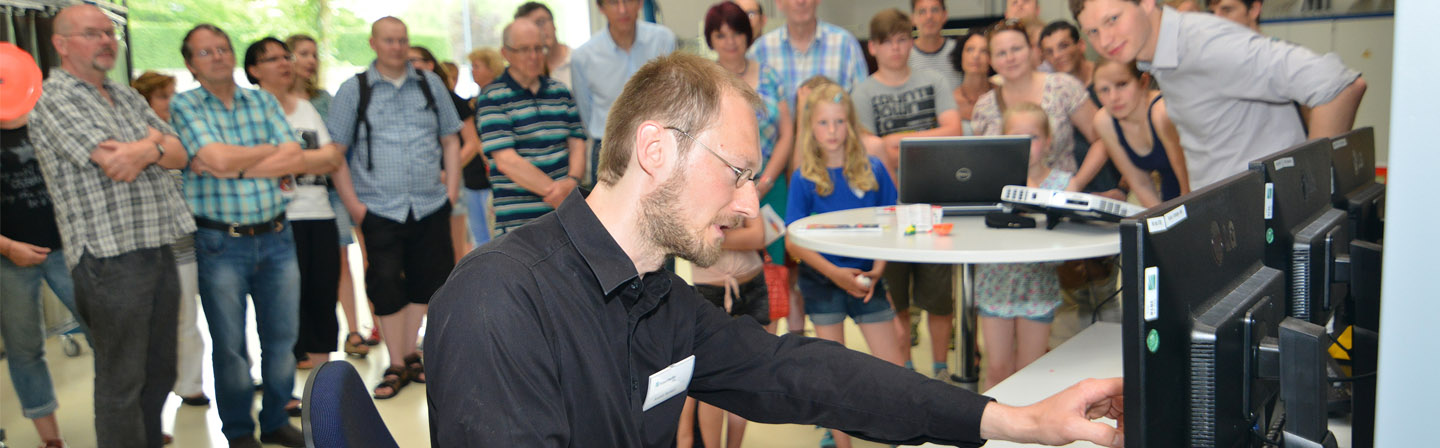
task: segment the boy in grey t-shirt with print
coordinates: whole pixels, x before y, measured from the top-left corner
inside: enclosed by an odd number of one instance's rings
[[[928,71],[911,70],[908,63],[913,43],[911,35],[913,23],[902,11],[888,8],[872,18],[869,49],[878,62],[879,71],[855,85],[852,95],[859,124],[872,135],[862,137],[868,148],[883,147],[883,154],[878,154],[893,178],[896,174],[900,138],[954,136],[962,135],[961,123],[949,82],[939,75]],[[946,353],[953,328],[951,317],[954,309],[953,266],[892,262],[887,264],[884,276],[898,319],[907,336],[914,334],[908,309],[913,296],[916,306],[927,312],[932,345],[933,375],[941,380],[949,376]],[[906,366],[913,368],[907,347],[902,347]],[[903,337],[901,344],[909,343],[912,337]]]

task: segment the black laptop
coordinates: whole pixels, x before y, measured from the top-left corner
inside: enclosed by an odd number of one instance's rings
[[[898,203],[922,203],[942,206],[946,215],[970,215],[1009,210],[1002,200],[1002,189],[1008,185],[1026,185],[1031,138],[1020,136],[996,136],[991,137],[954,137],[908,138],[901,141],[897,175]]]

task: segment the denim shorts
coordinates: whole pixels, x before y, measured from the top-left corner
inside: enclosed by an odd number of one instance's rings
[[[804,309],[815,326],[841,324],[846,316],[850,317],[858,324],[882,322],[894,319],[895,314],[886,298],[886,290],[883,280],[877,279],[873,289],[873,293],[869,301],[852,296],[814,269],[802,264],[798,281],[801,292],[804,298]]]
[[[981,317],[1005,319],[1024,319],[1039,323],[1049,324],[1053,322],[1055,315],[1054,309],[1044,314],[1036,316],[1000,316],[1000,315],[988,312],[983,307],[975,307],[976,310]]]

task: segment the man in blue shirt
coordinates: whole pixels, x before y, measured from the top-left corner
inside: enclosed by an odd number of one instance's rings
[[[171,104],[171,121],[192,161],[185,171],[185,196],[195,214],[196,231],[195,240],[199,291],[212,340],[217,409],[230,447],[260,447],[260,442],[304,447],[303,434],[289,422],[286,406],[291,404],[296,360],[292,352],[298,333],[299,273],[292,231],[284,213],[288,199],[282,195],[278,178],[292,174],[329,172],[340,165],[338,151],[303,151],[275,96],[258,90],[238,88],[233,79],[235,57],[229,36],[213,25],[201,24],[190,31],[182,43],[182,57],[202,87],[176,95]],[[250,417],[254,399],[245,340],[246,295],[253,299],[262,350],[263,398],[259,421],[261,436],[258,443],[254,437],[256,422]]]
[[[676,46],[676,38],[673,32],[662,26],[637,20],[642,1],[638,0],[595,0],[608,21],[606,27],[575,51],[572,57],[572,77],[574,97],[587,133],[592,142],[587,172],[593,174],[599,161],[600,143],[605,134],[606,118],[612,105],[631,76],[648,61],[673,52]],[[593,175],[588,178],[587,186],[595,184]]]
[[[391,363],[374,395],[381,399],[391,398],[410,382],[424,382],[424,368],[416,348],[419,330],[430,296],[443,282],[454,265],[449,216],[460,187],[459,132],[462,126],[444,82],[431,71],[418,71],[407,62],[410,45],[406,25],[394,17],[384,17],[373,23],[370,44],[377,57],[366,71],[344,82],[333,99],[326,125],[334,142],[347,149],[351,179],[335,178],[338,193],[366,238],[368,265],[366,275],[367,294],[375,306]]]

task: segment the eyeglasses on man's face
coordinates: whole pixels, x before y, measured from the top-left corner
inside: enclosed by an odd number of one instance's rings
[[[520,55],[539,55],[543,56],[549,54],[549,48],[543,45],[539,45],[535,46],[518,48],[506,45],[504,48],[513,53]]]
[[[687,132],[678,128],[668,126],[663,129],[674,131],[690,139],[695,143],[703,148],[727,166],[736,176],[735,184],[734,185],[736,189],[742,188],[747,182],[753,182],[756,177],[756,172],[752,169],[742,169],[732,164],[717,152],[703,143]]]

